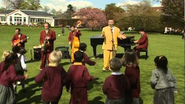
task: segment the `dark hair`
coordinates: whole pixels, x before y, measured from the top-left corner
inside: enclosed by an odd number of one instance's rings
[[[123,65],[127,66],[131,64],[135,64],[137,66],[138,65],[138,61],[137,56],[134,50],[132,49],[128,49],[125,53],[123,59],[122,58],[123,62]]]
[[[20,31],[22,30],[19,28],[14,29]]]
[[[119,71],[121,69],[122,65],[122,64],[121,60],[117,58],[112,58],[114,59],[111,59],[109,63],[110,65],[110,69],[113,71]]]
[[[11,64],[15,64],[18,58],[17,54],[13,53],[10,53],[5,59],[4,63],[5,61],[5,63],[3,67],[3,72],[6,71]]]
[[[155,63],[157,67],[158,68],[162,70],[166,73],[167,73],[168,67],[167,68],[168,62],[168,61],[166,57],[162,55],[160,56],[156,56],[154,60]]]
[[[144,28],[140,27],[142,28],[138,28],[137,31],[144,31]]]
[[[20,47],[18,46],[14,46],[12,49],[13,53],[20,53]]]
[[[23,55],[27,53],[27,50],[23,48],[20,49],[20,54]]]
[[[87,47],[88,46],[84,43],[80,43],[79,51],[80,50],[85,51]]]
[[[74,58],[75,62],[82,62],[83,58],[84,58],[84,56],[83,52],[80,51],[76,51],[74,54]]]
[[[71,28],[73,27],[76,28],[76,26],[74,25],[72,25]]]
[[[47,24],[48,24],[49,29],[50,28],[50,24],[47,22],[45,22],[44,25]]]

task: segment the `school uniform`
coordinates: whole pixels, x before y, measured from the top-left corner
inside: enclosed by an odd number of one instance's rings
[[[146,33],[145,33],[143,34],[142,34],[141,38],[139,40],[136,44],[140,44],[138,46],[134,47],[134,49],[137,55],[138,53],[138,49],[147,49],[148,45],[148,37]]]
[[[103,70],[108,70],[109,66],[109,62],[112,58],[116,56],[116,52],[118,44],[118,39],[116,38],[120,38],[121,39],[120,29],[119,28],[114,26],[112,29],[110,26],[107,26],[103,28],[101,36],[103,36],[105,38],[103,44],[102,48],[104,52],[103,51],[104,65]]]
[[[15,96],[13,90],[13,83],[15,83],[17,81],[25,80],[25,77],[23,76],[17,76],[16,74],[16,70],[14,65],[12,64],[11,64],[6,71],[4,71],[0,79],[0,104],[13,104],[15,101]]]
[[[62,94],[64,83],[65,85],[65,81],[66,71],[62,68],[64,67],[58,66],[51,66],[49,63],[49,66],[44,68],[44,70],[43,70],[35,77],[35,81],[36,83],[40,83],[43,82],[42,92],[41,97],[44,103],[45,102],[58,102]]]
[[[67,75],[67,84],[66,86],[68,91],[71,87],[71,103],[69,104],[78,104],[79,101],[79,104],[88,104],[88,100],[87,87],[89,81],[94,80],[94,77],[90,75],[89,76],[88,68],[87,70],[86,66],[82,65],[82,63],[74,62],[74,63],[69,69]]]
[[[103,92],[106,96],[107,94],[107,100],[106,98],[105,104],[125,104],[125,101],[126,91],[129,90],[130,84],[129,86],[129,82],[126,76],[120,72],[112,72],[111,76],[107,77],[105,81],[102,90],[103,88]]]
[[[174,99],[174,91],[177,91],[177,82],[175,77],[170,70],[169,68],[167,72],[168,73],[164,73],[161,69],[155,69],[154,71],[153,69],[152,75],[150,80],[151,84],[151,87],[156,90],[155,93],[153,101],[153,104],[175,104]]]
[[[0,79],[3,73],[4,62],[3,60],[0,64]]]
[[[87,64],[91,66],[93,66],[97,63],[94,61],[90,60],[90,59],[86,53],[82,51],[84,55],[84,60],[82,61],[83,65]]]
[[[140,70],[139,66],[131,65],[130,66],[126,66],[125,73],[125,74],[127,77],[129,81],[130,87],[130,91],[129,89],[128,95],[132,98],[130,99],[133,104],[137,104],[139,103],[140,91],[141,91],[140,84]],[[128,102],[130,102],[129,100]]]
[[[44,68],[46,64],[46,60],[47,60],[49,64],[49,55],[53,50],[54,46],[54,42],[56,39],[56,35],[54,31],[49,29],[48,31],[48,35],[46,34],[46,30],[43,30],[40,34],[40,45],[42,45],[43,47],[46,36],[49,36],[51,38],[47,41],[49,41],[49,44],[46,45],[46,52],[41,51],[41,64],[40,69],[43,69]]]

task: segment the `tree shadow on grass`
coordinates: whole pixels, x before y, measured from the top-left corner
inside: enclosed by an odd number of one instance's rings
[[[39,96],[34,96],[34,95],[37,91],[41,91],[41,88],[42,84],[30,84],[32,85],[27,85],[29,86],[25,88],[26,92],[22,92],[24,91],[20,90],[17,96],[16,97],[16,102],[20,102],[19,101],[26,98],[26,100],[22,102],[16,104],[31,104],[33,102],[40,102],[41,98],[39,94]]]
[[[89,103],[87,104],[103,104],[105,103],[101,101],[102,97],[100,96],[95,97],[92,101],[87,102]]]
[[[99,85],[103,83],[104,82],[99,82],[99,80],[98,82],[99,78],[95,78],[94,80],[88,83],[88,88],[86,89],[91,90],[92,89],[94,84]]]

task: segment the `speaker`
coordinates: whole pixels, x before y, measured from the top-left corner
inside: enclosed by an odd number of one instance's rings
[[[56,47],[55,50],[57,51],[61,51],[62,55],[62,59],[70,59],[69,51],[69,47],[61,46],[60,47]]]
[[[41,58],[41,48],[34,48],[34,59],[36,60],[40,60]]]

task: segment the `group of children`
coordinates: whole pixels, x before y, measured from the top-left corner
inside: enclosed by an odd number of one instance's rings
[[[87,68],[84,63],[91,65],[95,65],[96,63],[89,59],[88,55],[85,53],[87,46],[85,43],[81,43],[80,46],[79,51],[75,52],[74,57],[75,61],[69,68],[68,72],[65,71],[63,67],[59,65],[62,58],[61,52],[57,51],[53,51],[49,56],[49,61],[50,61],[49,65],[44,68],[35,78],[35,82],[38,83],[44,82],[43,83],[41,98],[42,97],[43,104],[58,104],[59,101],[62,94],[63,88],[65,86],[67,91],[71,94],[70,104],[88,104],[88,100],[87,87],[89,81],[93,81],[94,77],[90,75]],[[137,56],[134,50],[128,49],[124,54],[123,59],[114,58],[110,61],[110,65],[109,67],[111,71],[111,75],[106,78],[102,87],[103,93],[107,96],[105,104],[140,104],[140,93],[141,89],[140,84],[140,70]],[[174,104],[174,92],[177,93],[177,88],[176,79],[172,73],[168,68],[168,59],[164,56],[158,56],[153,60],[156,66],[156,70],[153,70],[150,82],[151,82],[151,87],[156,90],[155,93],[153,103],[156,104]],[[3,57],[4,59],[0,64],[0,104],[13,104],[15,100],[15,94],[13,89],[13,85],[15,85],[16,81],[22,81],[28,78],[28,75],[23,75],[23,72],[20,76],[16,72],[17,68],[16,67],[20,60],[21,62],[20,50],[18,53],[14,51],[14,54],[8,51],[5,52]],[[119,70],[123,67],[125,67],[125,72],[124,74]],[[23,71],[26,70],[23,63],[21,64]]]

